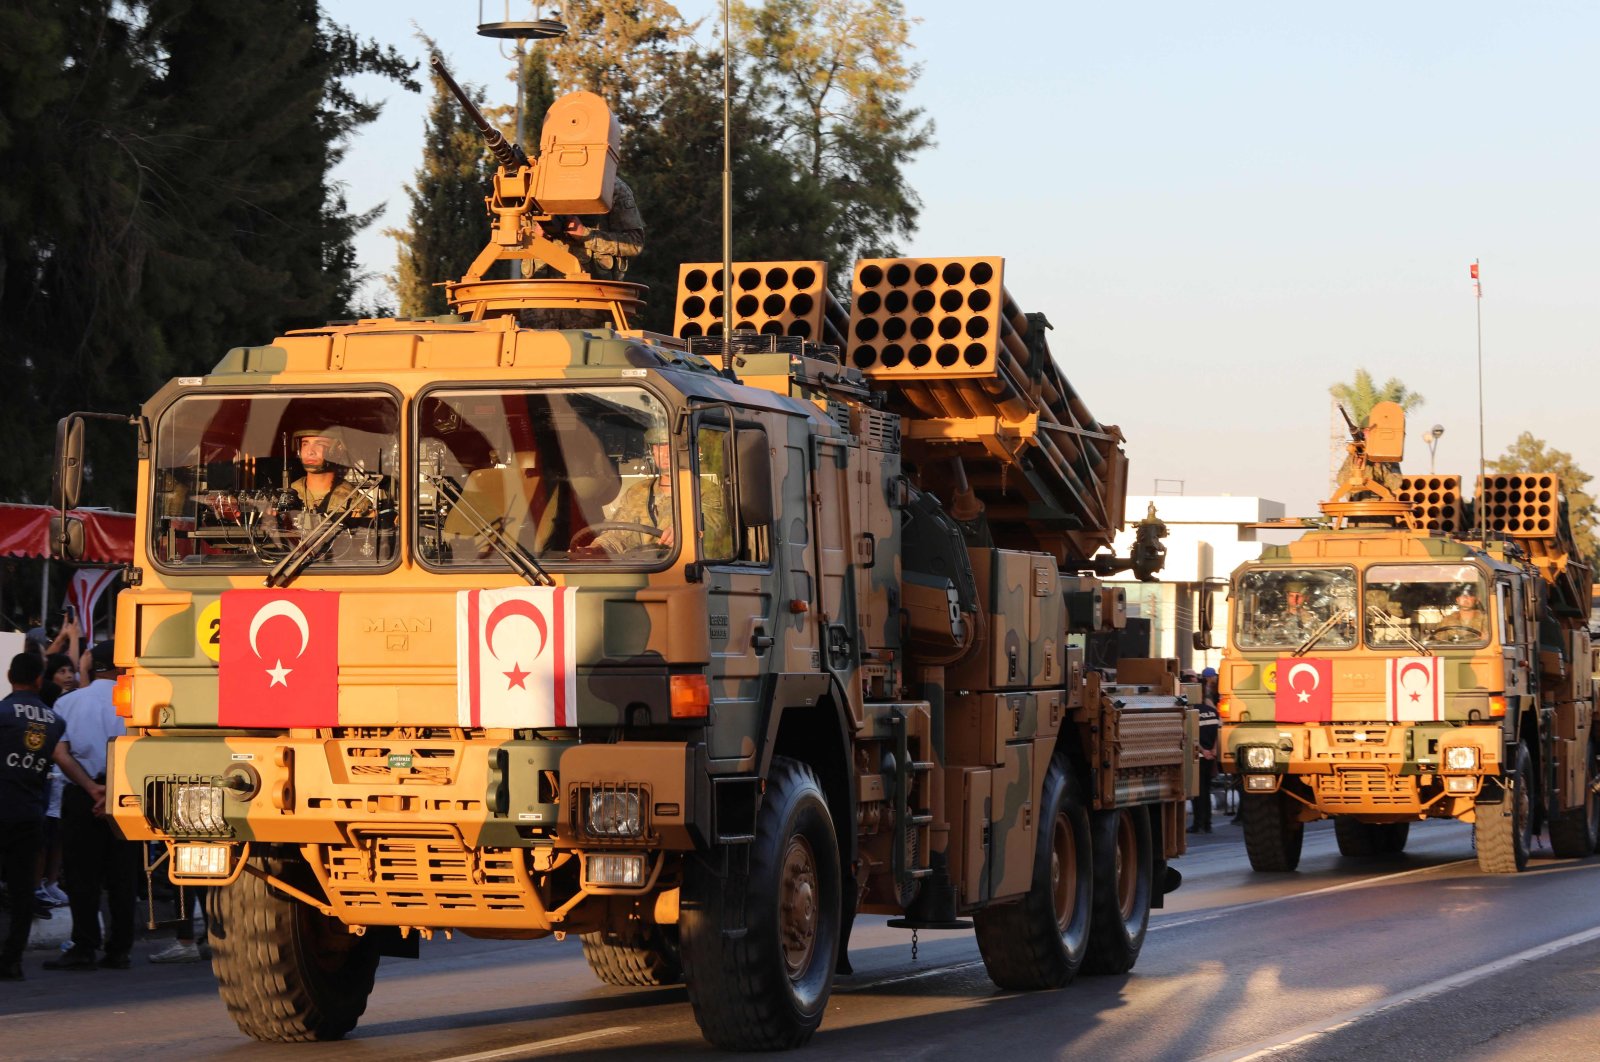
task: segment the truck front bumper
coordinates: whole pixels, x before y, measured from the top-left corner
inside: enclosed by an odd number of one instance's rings
[[[1500,777],[1504,735],[1498,726],[1457,726],[1446,724],[1338,723],[1323,725],[1232,725],[1222,728],[1220,770],[1240,775],[1245,793],[1285,792],[1322,815],[1387,816],[1397,820],[1424,817],[1462,817],[1474,805],[1487,779]],[[1498,797],[1498,786],[1488,786]]]

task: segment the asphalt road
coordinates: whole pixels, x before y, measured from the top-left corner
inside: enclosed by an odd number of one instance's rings
[[[823,1029],[793,1058],[1214,1060],[1268,1058],[1297,1061],[1358,1059],[1574,1060],[1600,1054],[1600,859],[1556,860],[1541,848],[1527,873],[1512,878],[1480,875],[1473,860],[1470,827],[1436,822],[1414,827],[1405,855],[1361,863],[1340,858],[1326,823],[1309,829],[1300,872],[1286,876],[1250,872],[1237,827],[1221,826],[1183,858],[1184,885],[1156,915],[1139,965],[1128,976],[1085,978],[1059,992],[1020,994],[997,991],[988,980],[970,933],[923,933],[914,959],[909,935],[869,918],[858,925],[851,950],[857,973],[838,982]],[[628,990],[602,986],[590,975],[576,941],[504,942],[435,939],[417,961],[385,960],[366,1017],[350,1038],[337,1044],[259,1045],[239,1035],[218,1000],[208,966],[157,967],[144,959],[166,941],[141,941],[132,971],[48,972],[40,952],[28,954],[25,983],[0,985],[0,1058],[54,1060],[118,1058],[498,1062],[524,1058],[628,1059],[714,1055],[701,1040],[682,989]]]

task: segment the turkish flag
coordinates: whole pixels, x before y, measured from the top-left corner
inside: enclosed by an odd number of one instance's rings
[[[458,721],[464,727],[538,728],[576,725],[576,670],[575,663],[576,591],[565,587],[515,587],[506,589],[465,591],[458,594]]]
[[[252,727],[329,727],[338,725],[338,631],[339,597],[338,592],[287,590],[228,590],[220,596],[218,725]]]
[[[1332,706],[1332,660],[1325,658],[1302,658],[1284,657],[1277,660],[1275,703],[1275,717],[1278,722],[1292,722],[1315,723],[1330,721]]]
[[[1470,266],[1470,273],[1471,279],[1476,280],[1480,279],[1479,274],[1479,265],[1473,262]]]
[[[1438,721],[1443,719],[1443,660],[1437,656],[1393,658],[1387,662],[1386,687],[1390,721],[1398,722]]]

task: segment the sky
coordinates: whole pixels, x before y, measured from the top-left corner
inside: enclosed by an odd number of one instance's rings
[[[1117,3],[907,0],[920,76],[909,100],[934,120],[937,143],[908,169],[923,208],[907,256],[1003,255],[1006,287],[1023,310],[1048,314],[1055,358],[1099,420],[1122,427],[1131,463],[1129,493],[1258,494],[1307,515],[1326,494],[1332,413],[1328,387],[1367,367],[1380,382],[1394,376],[1425,398],[1409,425],[1405,471],[1429,470],[1425,431],[1441,424],[1436,470],[1473,476],[1479,459],[1479,314],[1481,310],[1483,443],[1491,460],[1528,430],[1600,475],[1600,431],[1590,425],[1600,389],[1600,122],[1600,6],[1591,2],[1489,3],[1476,0],[1352,0],[1336,5],[1279,0]],[[420,59],[419,28],[439,41],[459,79],[486,85],[497,103],[515,95],[501,43],[475,36],[477,21],[506,18],[504,0],[325,0],[330,17]],[[378,230],[405,222],[404,186],[419,164],[427,99],[370,78],[356,89],[386,103],[383,117],[356,136],[337,171],[356,210],[387,204],[386,216],[357,243],[363,268],[377,275],[394,271],[395,245]],[[718,21],[714,1],[684,0],[684,16]],[[1483,299],[1475,304],[1468,265],[1482,260]],[[736,259],[760,259],[760,248],[735,248]],[[510,3],[510,17],[530,17],[527,3]]]

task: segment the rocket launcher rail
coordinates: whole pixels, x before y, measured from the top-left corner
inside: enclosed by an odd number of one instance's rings
[[[1552,605],[1556,612],[1587,621],[1594,575],[1577,550],[1569,519],[1568,504],[1559,478],[1551,473],[1502,473],[1479,477],[1469,534],[1479,530],[1516,541],[1553,590]]]
[[[889,396],[889,407],[904,417],[905,454],[920,470],[925,487],[936,490],[947,509],[963,518],[980,505],[994,536],[1005,545],[1046,549],[1063,561],[1087,562],[1122,527],[1126,488],[1126,461],[1120,429],[1097,422],[1052,357],[1044,331],[1050,327],[1042,314],[1023,314],[1004,288],[1002,258],[864,259],[855,267],[846,359]],[[956,484],[956,491],[936,489],[935,484]]]

